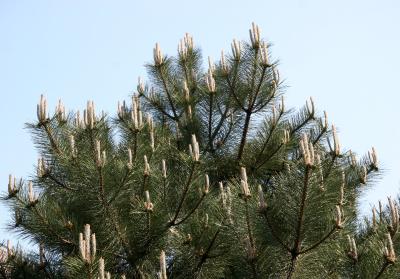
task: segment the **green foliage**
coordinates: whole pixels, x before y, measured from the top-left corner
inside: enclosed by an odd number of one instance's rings
[[[119,104],[116,117],[96,114],[93,102],[89,102],[83,114],[78,111],[67,114],[61,102],[52,117],[48,117],[46,100],[42,97],[38,109],[38,123],[27,124],[40,155],[36,175],[29,181],[17,181],[10,176],[9,191],[3,198],[15,213],[10,229],[44,248],[36,255],[27,255],[8,246],[0,263],[0,278],[106,278],[105,269],[115,278],[269,278],[394,278],[400,270],[395,257],[400,249],[398,205],[392,201],[387,209],[374,210],[374,217],[360,225],[357,207],[360,194],[372,183],[378,167],[375,150],[357,162],[353,153],[341,150],[335,127],[330,128],[326,116],[320,118],[311,99],[300,111],[286,110],[283,98],[283,85],[275,62],[269,55],[269,45],[260,38],[257,26],[253,25],[250,42],[233,42],[231,55],[223,55],[216,65],[209,58],[209,70],[204,72],[201,51],[194,46],[192,38],[188,35],[182,40],[176,57],[163,56],[158,44],[154,50],[154,62],[146,65],[150,81],[145,85],[141,80],[129,106],[126,102]]]

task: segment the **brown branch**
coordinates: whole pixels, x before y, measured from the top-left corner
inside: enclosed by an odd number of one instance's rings
[[[251,229],[250,217],[248,205],[248,200],[245,196],[245,212],[247,229],[250,243],[252,251],[252,252],[256,253],[256,248],[254,238]],[[256,254],[254,254],[254,258],[249,258],[248,260],[252,268],[253,276],[254,279],[258,278],[256,265],[255,264]]]
[[[154,102],[147,96],[146,95],[142,95],[147,101],[161,111],[163,114],[164,115],[174,121],[177,121],[177,119],[173,116],[168,113],[162,106],[161,104]]]
[[[120,192],[125,185],[125,183],[130,173],[129,169],[127,168],[124,176],[120,184],[120,185],[117,190],[114,194],[110,199],[108,202],[110,204],[117,198]]]
[[[48,228],[51,233],[61,240],[61,242],[66,244],[70,244],[73,243],[69,240],[59,235],[56,231],[52,229],[52,227],[40,213],[37,209],[36,206],[32,206],[36,215],[38,216],[42,223],[44,225]]]
[[[277,153],[284,144],[282,142],[275,151],[269,156],[265,159],[261,161],[259,165],[254,167],[255,170],[257,170],[261,167]],[[311,120],[310,116],[309,118],[308,118],[292,130],[291,129],[290,135],[292,135],[296,133],[299,130]]]
[[[58,231],[53,230],[52,225],[51,227],[45,218],[45,217],[41,215],[39,211],[37,210],[36,206],[31,206],[23,201],[19,196],[15,196],[18,202],[28,208],[33,208],[33,211],[38,218],[39,216],[39,218],[41,222],[50,232],[52,234],[59,238],[62,243],[68,244],[72,244],[73,243],[69,240],[61,236],[56,232]]]
[[[307,193],[308,189],[308,185],[311,174],[311,167],[307,165],[306,167],[303,185],[303,189],[302,194],[300,208],[297,225],[296,230],[296,238],[294,248],[296,251],[296,253],[299,253],[301,244],[301,236],[303,227],[304,219],[304,215],[306,204]]]
[[[163,177],[163,200],[165,203],[166,199],[166,182],[167,178],[165,177]]]
[[[254,56],[254,60],[255,58],[253,65],[252,77],[251,82],[251,93],[254,91],[255,81],[257,69],[257,64],[258,52],[258,48],[256,48],[255,51]],[[248,105],[249,103],[248,109],[252,108],[253,105],[256,99],[256,97],[257,93],[255,92],[254,96],[251,96],[250,95]]]
[[[333,227],[323,238],[314,244],[307,248],[302,251],[299,251],[299,254],[304,254],[316,248],[324,242],[335,232],[336,232],[337,228],[335,227]]]
[[[258,84],[257,88],[255,92],[254,97],[252,100],[252,102],[250,106],[251,107],[253,108],[256,102],[258,96],[260,92],[261,87],[265,76],[267,66],[263,66],[263,68],[259,83]],[[272,99],[272,98],[273,97],[269,98]]]
[[[145,193],[146,189],[147,189],[146,186],[149,179],[149,175],[148,174],[144,174],[143,177],[142,190],[142,194]]]
[[[291,131],[290,130],[290,134],[291,136],[297,132],[303,127],[311,120],[313,119],[313,118],[309,116],[310,117],[308,117],[301,123]]]
[[[373,278],[377,279],[380,278],[380,277],[384,272],[386,269],[390,264],[386,259],[385,262],[382,266],[380,270],[376,276]]]
[[[211,150],[213,150],[212,133],[212,120],[213,98],[213,94],[215,94],[211,92],[210,94],[209,92],[209,101],[210,107],[209,111],[208,124],[208,135],[209,139],[208,146],[209,146]]]
[[[197,266],[195,272],[199,272],[201,269],[203,265],[207,259],[210,252],[220,232],[220,229],[218,229],[214,235],[208,246],[206,250],[201,257],[200,261]],[[196,279],[198,276],[197,274]]]
[[[93,159],[94,163],[97,167],[98,179],[98,183],[99,191],[98,198],[102,205],[106,216],[105,217],[110,220],[114,228],[113,228],[117,235],[122,245],[124,245],[125,251],[126,249],[129,255],[130,251],[128,243],[124,237],[123,237],[118,224],[116,218],[115,214],[112,214],[112,209],[106,199],[105,194],[103,168],[101,165],[97,166],[96,153],[95,144],[93,136],[93,132],[94,131],[90,130],[90,141],[93,154]]]
[[[221,140],[220,142],[222,143],[218,146],[217,146],[218,148],[217,149],[221,148],[225,143],[233,129],[233,127],[235,123],[231,122],[229,125],[228,130],[224,136]]]
[[[256,159],[255,165],[257,165],[257,164],[261,158],[261,157],[267,146],[269,142],[272,137],[272,134],[278,125],[277,124],[281,117],[282,117],[283,113],[282,110],[279,114],[278,119],[277,117],[276,123],[274,123],[271,127],[267,138],[263,144],[263,145],[259,154]]]
[[[313,142],[313,145],[315,145],[321,138],[326,131],[326,128],[322,128],[324,129],[321,131]]]
[[[203,200],[206,195],[204,192],[201,197],[189,213],[183,218],[178,222],[174,223],[174,226],[176,226],[182,223],[190,217],[196,210],[200,205],[201,204]]]
[[[166,82],[165,78],[161,69],[161,67],[157,67],[158,72],[159,70],[159,75],[161,79],[164,89],[168,99],[170,105],[174,116],[175,120],[178,121],[178,117],[175,106],[174,105],[171,94],[170,93],[167,85]]]
[[[332,168],[337,157],[335,154],[333,155],[332,156],[332,160],[331,160],[327,170],[323,175],[323,176],[325,179],[328,178],[332,170]]]
[[[105,195],[104,182],[103,169],[100,165],[100,167],[98,167],[99,183],[99,194],[100,202],[102,203],[105,213],[110,220],[114,227],[114,231],[115,231],[122,245],[123,244],[124,245],[126,250],[129,250],[127,251],[130,255],[130,251],[128,243],[124,236],[122,234],[118,224],[117,221],[115,214],[112,213],[112,209],[108,202],[107,203]]]
[[[290,279],[292,276],[294,272],[295,267],[297,262],[297,255],[295,256],[296,255],[292,255],[291,263],[290,266],[289,271],[287,277],[287,279]]]
[[[180,201],[178,205],[177,209],[173,218],[169,224],[170,226],[174,226],[179,214],[181,210],[185,199],[191,183],[195,168],[196,162],[193,162],[192,166],[191,167],[188,179],[186,184]]]
[[[307,196],[309,180],[311,175],[311,167],[307,165],[306,164],[306,168],[304,177],[303,188],[300,205],[300,209],[298,217],[297,225],[296,230],[296,237],[294,245],[291,252],[292,253],[291,266],[289,270],[287,278],[290,279],[293,275],[297,260],[301,247],[302,240],[301,238],[303,230],[303,227],[305,215],[306,200]]]
[[[263,216],[266,218],[267,224],[269,228],[274,239],[284,248],[289,252],[290,252],[291,248],[281,240],[276,232],[273,227],[271,223],[266,210],[263,211]]]
[[[258,170],[261,167],[267,162],[280,150],[283,145],[284,147],[284,145],[282,142],[275,150],[275,151],[271,153],[268,157],[261,161],[259,165],[254,167],[254,170]]]
[[[229,78],[229,75],[226,76],[227,81],[229,89],[229,92],[232,97],[233,95],[233,97],[237,104],[241,109],[245,111],[246,110],[243,105],[243,104],[240,103],[240,101],[235,92],[235,90],[233,86],[235,84],[237,75],[238,67],[237,62],[234,66],[233,77],[232,84]]]
[[[212,140],[213,142],[215,138],[222,127],[222,126],[224,122],[227,118],[226,119],[226,115],[228,112],[228,106],[226,106],[225,110],[222,114],[218,124],[217,125],[212,135]],[[207,146],[206,149],[208,149],[209,147],[209,146]],[[211,147],[210,145],[210,147],[210,149]]]
[[[267,67],[263,67],[263,70],[257,87],[254,93],[254,95],[249,97],[249,102],[248,108],[243,110],[247,113],[246,114],[245,121],[243,129],[243,131],[239,148],[237,159],[239,162],[242,158],[243,154],[245,145],[247,140],[247,136],[249,129],[250,122],[252,113],[253,113],[254,105],[258,96],[260,89],[264,79],[266,68]],[[255,60],[252,79],[251,89],[253,92],[254,88],[255,78],[257,67],[258,48],[257,50],[256,48],[255,55]]]
[[[119,119],[126,127],[132,134],[133,136],[133,159],[136,159],[137,153],[138,140],[138,136],[139,130],[136,129],[128,124],[124,118],[119,118]]]
[[[249,238],[250,242],[252,248],[255,249],[255,245],[254,240],[251,229],[250,217],[248,205],[248,201],[246,197],[245,198],[245,210],[246,224]]]
[[[61,151],[52,133],[51,129],[48,124],[48,122],[45,122],[41,124],[43,126],[45,130],[51,145],[52,149],[59,155],[61,154]]]
[[[238,154],[237,159],[239,162],[242,158],[247,138],[247,134],[249,130],[250,121],[251,117],[251,111],[247,111],[244,125],[242,135],[240,144]]]
[[[47,177],[48,178],[58,185],[59,186],[65,189],[72,190],[72,191],[76,191],[78,189],[70,187],[60,181],[49,172],[51,171],[47,171],[44,175],[43,177]]]

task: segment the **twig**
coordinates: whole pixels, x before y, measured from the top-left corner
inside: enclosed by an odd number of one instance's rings
[[[382,266],[379,272],[375,277],[375,279],[381,278],[380,277],[384,272],[389,265],[390,265],[388,261],[386,259],[385,262]]]
[[[174,223],[175,227],[176,226],[182,223],[190,217],[196,210],[200,205],[201,204],[203,200],[206,195],[204,192],[201,197],[196,204],[189,213],[178,222]]]
[[[218,229],[214,235],[207,248],[203,255],[201,257],[200,261],[197,266],[195,271],[197,274],[196,278],[198,278],[199,272],[201,269],[203,265],[207,259],[210,252],[220,232],[220,229]]]
[[[165,78],[162,71],[161,67],[157,67],[158,72],[159,70],[159,75],[161,79],[164,89],[168,99],[170,105],[175,119],[176,119],[177,122],[179,118],[177,114],[176,109],[173,102],[172,98],[167,85],[166,82]]]
[[[52,133],[51,129],[48,124],[48,122],[43,122],[42,125],[43,126],[45,130],[51,145],[52,149],[59,155],[61,154],[61,151]]]
[[[323,238],[314,244],[304,250],[300,251],[299,254],[304,254],[316,248],[320,245],[332,235],[337,229],[336,227],[333,227]]]
[[[48,171],[47,171],[44,176],[45,177],[47,177],[55,183],[61,187],[65,189],[72,190],[72,191],[76,191],[78,189],[70,187],[60,181],[55,177]]]
[[[241,139],[238,153],[237,158],[237,159],[239,162],[242,158],[243,153],[247,138],[247,135],[249,128],[251,116],[251,111],[247,111],[246,114],[245,121],[244,125]]]
[[[196,162],[193,162],[191,167],[188,179],[186,184],[180,201],[178,205],[177,209],[173,218],[170,223],[170,227],[171,226],[175,225],[175,221],[177,220],[179,214],[182,207],[188,191],[191,183],[195,168]]]
[[[256,249],[253,235],[251,229],[250,217],[248,205],[248,200],[245,196],[245,208],[246,222],[249,239],[251,247],[254,253],[256,253],[257,250]],[[255,258],[250,258],[249,261],[250,264],[252,268],[253,276],[254,279],[258,278],[257,271],[255,264]],[[257,256],[254,254],[255,257]]]
[[[268,216],[268,214],[266,210],[263,212],[263,216],[266,218],[267,224],[268,226],[271,231],[271,233],[275,240],[284,248],[289,252],[291,251],[290,247],[281,240],[276,232],[273,227]]]
[[[300,208],[296,230],[296,237],[295,241],[294,246],[291,252],[292,254],[291,265],[288,274],[287,279],[290,279],[293,275],[297,260],[301,247],[302,240],[301,239],[304,221],[304,216],[306,204],[307,193],[308,189],[308,185],[311,174],[311,167],[307,165],[306,167],[304,179],[302,195],[301,199]]]

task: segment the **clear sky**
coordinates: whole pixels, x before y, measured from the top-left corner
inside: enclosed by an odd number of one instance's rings
[[[164,53],[175,54],[178,41],[187,31],[194,36],[195,43],[203,49],[205,57],[209,55],[217,59],[221,49],[229,50],[232,38],[247,39],[251,22],[255,21],[260,26],[263,36],[273,43],[272,54],[280,59],[280,70],[288,86],[286,99],[289,106],[300,107],[310,95],[314,98],[318,109],[327,111],[331,122],[337,125],[344,150],[351,149],[360,154],[375,146],[384,171],[383,179],[363,197],[361,209],[367,214],[371,204],[376,203],[378,199],[385,200],[388,195],[396,196],[399,189],[400,173],[400,107],[399,86],[400,76],[400,0],[346,0],[324,1],[318,0],[208,1],[116,1],[82,0],[46,1],[0,0],[0,115],[1,119],[0,154],[0,191],[6,191],[9,173],[28,178],[34,171],[37,155],[28,133],[24,128],[24,122],[36,121],[36,103],[43,92],[47,98],[50,108],[54,109],[58,99],[62,98],[67,108],[82,109],[89,98],[95,100],[97,108],[114,113],[118,100],[127,99],[136,86],[138,75],[145,76],[144,63],[152,60],[152,47],[159,41]],[[8,219],[7,209],[3,205],[0,209],[0,241],[11,236],[3,229]]]

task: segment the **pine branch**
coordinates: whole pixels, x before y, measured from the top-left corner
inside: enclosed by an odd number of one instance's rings
[[[137,159],[136,158],[138,143],[138,136],[139,130],[138,130],[134,128],[130,125],[126,121],[123,117],[120,117],[119,120],[124,126],[128,128],[128,129],[131,133],[133,137],[133,159]]]
[[[327,131],[325,126],[320,132],[317,137],[313,140],[313,145],[314,145],[319,142],[322,137],[326,132]]]
[[[52,228],[43,215],[40,214],[40,213],[35,206],[32,206],[29,208],[33,208],[34,213],[38,216],[42,224],[50,231],[52,235],[54,235],[61,240],[62,243],[66,244],[70,244],[72,243],[70,240],[66,239],[60,235]]]
[[[174,117],[176,121],[179,121],[179,118],[170,93],[164,76],[161,66],[156,66],[156,68],[159,74],[159,76],[162,82],[164,89],[165,92],[167,96],[169,104],[170,104]]]
[[[284,146],[283,142],[279,144],[279,145],[275,150],[275,151],[270,154],[270,155],[260,162],[259,163],[259,164],[254,167],[254,170],[258,170],[259,169],[275,155],[275,154],[279,152],[282,147]],[[309,117],[306,119],[293,129],[290,132],[291,137],[293,135],[308,123],[308,122],[313,119]]]
[[[64,183],[60,181],[54,176],[52,175],[50,171],[48,171],[44,174],[43,178],[48,178],[58,185],[59,186],[64,189],[67,189],[73,191],[78,191],[76,190],[78,189],[74,188],[68,186]]]
[[[208,258],[209,254],[210,253],[215,242],[220,232],[220,228],[219,228],[214,235],[209,244],[206,250],[201,257],[199,262],[194,273],[197,274],[196,278],[198,278],[201,269],[204,264]]]
[[[233,83],[231,82],[228,75],[226,76],[227,82],[229,89],[230,96],[234,96],[233,97],[239,107],[244,111],[246,111],[246,109],[240,101],[238,97],[235,92],[233,85],[235,82],[236,77],[236,73],[234,76]]]
[[[233,128],[235,124],[234,122],[230,122],[229,125],[228,130],[223,138],[222,137],[221,143],[218,148],[218,149],[223,147],[226,142],[228,139],[230,135],[233,130]]]
[[[61,151],[52,133],[51,129],[48,124],[49,122],[47,121],[41,124],[44,128],[51,145],[52,149],[54,150],[56,154],[60,155],[61,153]]]
[[[276,120],[276,122],[271,125],[270,130],[268,133],[267,139],[264,142],[262,146],[261,150],[256,158],[255,165],[257,165],[260,161],[261,157],[263,154],[265,150],[268,145],[270,140],[272,137],[273,132],[274,132],[278,125],[277,124],[281,118],[283,114],[283,110],[282,112],[281,110]]]
[[[210,92],[209,95],[209,109],[208,126],[208,146],[209,146],[211,150],[213,150],[213,146],[212,131],[212,125],[213,107],[213,100],[214,94]]]
[[[190,170],[188,179],[186,185],[185,185],[183,193],[177,208],[175,214],[173,218],[170,222],[170,226],[174,226],[176,224],[175,221],[176,221],[181,210],[184,202],[186,198],[187,193],[190,187],[195,169],[196,163],[197,162],[193,162]]]
[[[174,121],[177,121],[178,119],[171,115],[163,108],[161,104],[154,102],[147,96],[143,94],[142,96],[146,99],[148,103],[149,103],[155,107],[165,116]]]
[[[124,247],[124,249],[129,255],[131,254],[129,246],[127,240],[123,237],[116,218],[115,214],[112,214],[112,210],[111,205],[107,202],[105,194],[104,183],[103,166],[98,161],[96,149],[96,146],[93,135],[93,131],[91,128],[89,132],[90,138],[90,142],[92,149],[93,161],[96,166],[98,177],[98,182],[99,192],[98,197],[99,201],[103,207],[106,219],[109,219],[113,225],[114,230],[117,235],[120,242]]]
[[[270,94],[270,95],[266,100],[265,102],[260,104],[258,107],[258,108],[253,109],[253,113],[257,113],[261,111],[273,100],[275,96],[274,94]]]
[[[385,262],[382,266],[380,270],[376,276],[373,278],[377,279],[381,277],[385,271],[386,269],[390,264],[386,259]]]
[[[297,132],[312,120],[313,118],[310,114],[307,118],[293,129],[290,132],[290,136],[294,135]]]
[[[147,215],[146,213],[147,219],[147,232],[148,236],[150,236],[151,228],[151,211],[147,211]]]
[[[253,236],[251,228],[250,218],[247,198],[245,198],[245,213],[247,229],[248,234],[250,242],[252,248],[255,249],[255,245]]]
[[[291,278],[294,272],[298,256],[301,249],[301,245],[302,241],[301,239],[303,227],[304,219],[305,218],[304,214],[306,205],[306,201],[308,189],[309,180],[312,172],[310,165],[306,165],[304,180],[302,193],[299,213],[298,218],[298,220],[296,230],[296,237],[294,245],[291,252],[292,256],[290,268],[287,277],[287,279]]]
[[[305,172],[303,188],[302,193],[300,208],[296,230],[296,238],[294,246],[295,253],[298,254],[300,250],[301,244],[301,237],[303,226],[305,216],[304,215],[306,204],[306,197],[307,199],[309,181],[311,174],[312,171],[310,166],[307,165],[306,168]]]
[[[297,256],[292,255],[291,261],[288,274],[287,277],[287,279],[293,278],[292,277],[292,276],[294,272],[297,261]]]
[[[187,83],[188,85],[189,83],[189,79],[188,70],[188,66],[186,62],[186,58],[185,60],[183,60],[181,64],[182,64],[182,67],[184,71],[184,76]]]
[[[254,253],[254,258],[249,258],[248,260],[251,266],[253,274],[253,278],[256,279],[258,278],[257,269],[255,262],[257,256],[255,254],[257,250],[256,249],[255,243],[253,235],[251,228],[248,200],[247,197],[244,197],[245,201],[245,213],[247,229],[249,239],[251,248]]]
[[[214,141],[219,132],[223,125],[225,120],[227,119],[226,115],[227,115],[229,109],[227,105],[225,109],[225,110],[221,116],[220,120],[216,127],[215,127],[214,131],[212,135],[212,137],[211,144]],[[206,150],[209,150],[207,149],[212,147],[211,146],[207,146]],[[232,127],[233,124],[229,125]],[[226,134],[229,135],[229,133]]]
[[[104,185],[104,178],[103,174],[102,167],[98,167],[99,183],[99,193],[100,201],[103,206],[104,211],[106,216],[105,217],[110,220],[119,239],[121,244],[125,246],[124,249],[129,254],[131,254],[128,242],[122,234],[118,223],[117,222],[117,217],[111,212],[113,211],[110,204],[107,201],[105,196]]]
[[[20,204],[28,209],[33,210],[33,212],[39,219],[43,226],[44,227],[49,230],[50,234],[55,236],[59,239],[61,243],[66,244],[72,244],[72,241],[65,238],[58,234],[58,232],[54,230],[52,226],[50,225],[46,219],[37,209],[35,205],[31,205],[26,203],[20,197],[16,195],[15,197],[16,199]]]
[[[331,160],[328,166],[328,168],[323,176],[325,179],[328,178],[331,173],[333,166],[337,157],[334,153],[331,158]]]
[[[256,90],[252,101],[250,107],[253,108],[254,108],[255,104],[256,104],[257,98],[260,92],[261,87],[263,83],[266,72],[267,67],[265,66],[263,66],[262,69],[261,77]],[[270,99],[270,101],[273,97],[273,94],[270,95],[272,95]],[[268,103],[267,103],[263,106],[265,107]],[[260,108],[259,109],[260,111]]]
[[[316,248],[327,240],[333,233],[337,231],[337,227],[333,227],[324,237],[314,244],[307,248],[301,251],[299,251],[299,254],[303,254],[307,253]]]
[[[166,199],[166,186],[167,178],[165,177],[163,177],[163,201],[167,200]]]
[[[251,112],[247,110],[246,115],[243,130],[240,143],[237,157],[237,161],[240,162],[242,158],[247,138],[247,134],[249,130],[250,121],[251,117]]]
[[[255,48],[253,64],[253,69],[251,79],[251,90],[250,94],[254,91],[256,75],[257,71],[258,55],[258,48]],[[247,109],[250,110],[252,109],[253,105],[256,100],[256,95],[258,95],[258,92],[256,92],[255,91],[254,96],[250,95],[248,104],[249,104]],[[260,85],[262,81],[261,79],[260,83]]]
[[[118,191],[115,191],[114,195],[109,199],[108,203],[111,204],[112,204],[114,200],[118,197],[121,192],[122,188],[127,184],[125,184],[130,174],[130,172],[128,168],[126,168],[126,171],[124,176],[121,182],[120,181],[120,185],[117,190]]]
[[[268,226],[274,239],[286,250],[289,252],[291,251],[291,248],[286,244],[280,238],[278,234],[273,227],[268,216],[267,210],[264,210],[262,213],[266,220]]]
[[[206,195],[204,192],[201,197],[195,205],[188,213],[188,214],[179,221],[174,223],[175,226],[177,226],[184,222],[195,212],[202,202],[204,198]]]
[[[25,192],[10,175],[7,195],[2,198],[16,211],[10,228],[34,240],[47,242],[49,260],[40,256],[40,269],[36,268],[36,253],[7,263],[7,270],[0,262],[0,278],[10,277],[7,271],[17,272],[17,277],[28,278],[97,278],[97,262],[85,263],[78,254],[85,254],[82,236],[77,239],[75,226],[89,223],[95,227],[99,254],[105,258],[109,270],[115,273],[112,277],[156,278],[159,270],[165,271],[167,266],[170,279],[187,277],[202,278],[265,278],[270,277],[305,278],[322,275],[333,277],[380,278],[398,273],[399,266],[381,259],[380,230],[375,219],[373,228],[356,227],[357,216],[356,207],[361,188],[354,188],[374,170],[378,170],[375,150],[351,168],[346,160],[348,154],[341,154],[334,134],[335,150],[331,147],[327,122],[316,118],[313,101],[294,115],[291,110],[270,111],[281,86],[279,73],[270,62],[268,44],[260,38],[258,26],[254,25],[250,31],[251,44],[246,43],[244,48],[234,39],[232,55],[224,56],[215,65],[210,58],[208,75],[202,71],[200,50],[194,49],[192,38],[187,34],[178,47],[178,57],[163,56],[157,43],[154,52],[154,64],[147,65],[151,84],[145,85],[140,79],[132,109],[119,105],[117,117],[112,119],[96,117],[93,100],[89,102],[81,120],[79,112],[66,117],[64,107],[60,101],[53,119],[48,119],[47,102],[42,95],[37,110],[39,124],[26,124],[32,131],[35,144],[53,167],[38,165],[36,183],[40,193],[39,204],[31,184]],[[222,187],[221,197],[227,207],[223,210],[217,205],[218,199],[206,200],[206,191],[196,195],[196,190],[202,168],[209,172],[212,182],[229,182],[237,178],[237,165],[247,163],[253,182],[268,187],[272,206],[287,203],[280,211],[270,210],[264,199],[265,191],[260,187],[258,202],[251,200],[246,181],[242,186],[246,195],[234,195]],[[342,207],[337,207],[335,227],[331,228],[329,209],[337,200],[339,178],[332,179],[340,166],[345,168],[346,182],[351,186],[346,194],[345,210],[350,213],[343,223]],[[357,250],[351,239],[351,252],[362,256],[348,264],[344,263],[348,254],[325,248],[332,245],[339,248],[341,239],[335,237],[344,225],[347,233],[366,243]],[[379,227],[386,230],[384,221],[389,218],[389,232],[392,236],[386,248],[392,247],[389,259],[396,259],[394,252],[400,243],[394,234],[398,226],[398,203],[391,206],[391,215],[382,211]],[[193,134],[199,137],[203,152],[201,166],[196,157],[186,165],[188,139]],[[147,153],[153,162],[164,160],[162,176],[156,171],[149,176],[137,159]],[[150,137],[146,124],[142,125],[142,113],[155,113]],[[244,239],[248,257],[240,257],[234,245]],[[152,211],[153,205],[147,192],[144,210],[141,195],[150,188],[157,210]],[[327,191],[323,195],[312,187],[323,179]],[[136,107],[139,96],[145,103],[139,114],[129,115]],[[166,262],[164,252],[160,266],[155,261],[160,248],[168,254]],[[149,137],[153,147],[154,139],[165,138],[149,153]],[[265,119],[265,126],[252,127],[259,122],[258,115]],[[297,145],[301,133],[308,139],[302,139],[301,154]],[[166,175],[165,160],[171,167],[171,175]],[[222,218],[222,223],[211,229],[209,225]],[[205,221],[200,221],[197,214],[201,210]],[[186,96],[180,96],[183,81]],[[319,170],[322,164],[321,173],[313,173],[315,165]],[[184,234],[191,240],[182,242]],[[128,148],[129,162],[124,152]],[[340,191],[340,205],[344,194]],[[315,235],[313,228],[322,232]],[[242,210],[233,210],[236,204]],[[189,104],[193,118],[189,117]]]
[[[249,129],[250,122],[253,111],[254,105],[257,99],[262,82],[263,83],[266,67],[263,67],[262,75],[261,76],[257,89],[254,93],[254,95],[249,95],[248,105],[247,109],[244,109],[246,115],[243,130],[238,153],[237,160],[240,162],[242,158],[245,146],[247,140],[247,136]],[[253,71],[251,85],[251,91],[255,90],[254,89],[255,83],[255,79],[257,67],[258,55],[258,47],[255,52],[255,58]]]
[[[280,143],[278,147],[267,157],[258,164],[260,165],[256,165],[254,168],[255,171],[259,169],[266,163],[276,155],[284,145],[283,143]],[[252,169],[251,167],[250,172]]]
[[[148,184],[149,176],[149,175],[144,174],[143,177],[142,189],[141,193],[143,194],[146,190],[147,189],[146,185]]]

